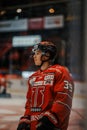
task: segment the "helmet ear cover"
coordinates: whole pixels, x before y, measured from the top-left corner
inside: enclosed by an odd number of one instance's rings
[[[50,55],[47,51],[47,53],[42,52],[41,60],[43,61],[47,61],[50,60]]]

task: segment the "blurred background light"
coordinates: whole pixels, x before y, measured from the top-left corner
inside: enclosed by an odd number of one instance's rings
[[[20,9],[19,7],[16,11],[17,13],[21,13],[22,11],[21,7]]]
[[[52,8],[50,8],[49,11],[49,13],[54,13],[56,11]]]
[[[7,11],[3,10],[0,12],[0,15],[4,15],[6,12]]]

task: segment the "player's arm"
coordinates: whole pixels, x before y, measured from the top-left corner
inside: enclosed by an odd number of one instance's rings
[[[17,130],[30,130],[30,104],[29,101],[30,103],[29,99],[30,101],[29,95],[30,97],[30,93],[29,92],[31,91],[28,90],[26,98],[27,100],[26,99],[25,110],[24,114],[20,119],[18,125]]]

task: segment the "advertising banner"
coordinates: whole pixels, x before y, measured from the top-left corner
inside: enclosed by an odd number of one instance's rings
[[[28,20],[26,19],[21,19],[19,20],[13,20],[1,21],[0,24],[0,32],[9,32],[20,31],[24,31],[28,30],[28,23],[27,25]]]
[[[39,35],[34,35],[28,36],[29,35],[25,36],[14,36],[12,40],[12,46],[15,47],[24,47],[33,46],[33,45],[38,43],[41,42],[41,36]]]
[[[29,29],[43,29],[44,28],[43,23],[43,18],[33,18],[28,20],[30,21],[27,23],[29,23],[28,27],[29,25]]]
[[[45,29],[56,28],[62,28],[64,25],[64,19],[63,15],[60,15],[56,16],[50,16],[44,17],[44,27]]]

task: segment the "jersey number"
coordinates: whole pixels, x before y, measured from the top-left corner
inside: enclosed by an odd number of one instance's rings
[[[69,81],[65,80],[64,82],[65,84],[64,88],[69,90],[71,93],[73,90],[73,89],[72,85]]]

